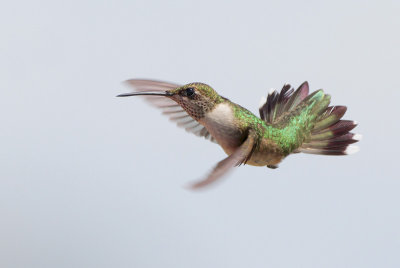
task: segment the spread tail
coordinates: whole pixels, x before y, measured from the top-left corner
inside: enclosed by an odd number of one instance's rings
[[[350,131],[357,126],[357,122],[349,120],[341,120],[347,109],[347,106],[330,106],[320,115],[315,124],[310,136],[305,140],[298,150],[299,151],[304,153],[328,155],[345,155],[354,153],[358,151],[358,146],[351,145],[361,139],[361,135],[352,133]]]
[[[345,120],[341,120],[347,109],[346,106],[329,106],[330,100],[330,96],[319,89],[309,95],[309,85],[305,81],[296,91],[288,84],[284,85],[280,93],[273,91],[262,102],[259,110],[261,118],[270,126],[279,131],[280,138],[275,141],[285,150],[286,154],[300,152],[313,154],[330,155],[344,155],[354,153],[358,151],[358,146],[350,145],[360,140],[361,135],[349,132],[358,125],[355,121]],[[274,137],[273,132],[270,136]]]

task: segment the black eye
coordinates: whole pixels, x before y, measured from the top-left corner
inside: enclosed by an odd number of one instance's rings
[[[186,96],[191,97],[195,94],[195,89],[193,88],[187,88],[186,91]]]

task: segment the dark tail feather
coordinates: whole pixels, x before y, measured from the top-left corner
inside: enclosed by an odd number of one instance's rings
[[[295,91],[289,84],[285,84],[279,94],[276,90],[271,91],[266,99],[264,97],[261,102],[259,110],[261,119],[265,121],[267,124],[271,124],[279,119],[283,114],[292,110],[302,101],[307,97],[309,90],[309,86],[307,82],[305,82]]]
[[[340,120],[348,109],[344,106],[334,106],[332,107],[328,107],[321,115],[318,119],[310,136],[300,147],[299,151],[304,153],[328,155],[345,155],[354,153],[358,151],[358,146],[351,145],[361,139],[361,135],[352,133],[349,132],[357,126],[357,122],[348,120]]]

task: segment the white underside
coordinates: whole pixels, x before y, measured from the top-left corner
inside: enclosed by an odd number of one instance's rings
[[[224,145],[229,146],[235,138],[239,130],[236,128],[234,113],[230,105],[226,103],[221,103],[216,106],[212,111],[208,112],[202,120],[203,125],[207,128],[211,135],[216,139],[218,143],[224,147]]]

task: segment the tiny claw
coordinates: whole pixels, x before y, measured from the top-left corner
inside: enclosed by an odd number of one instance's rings
[[[278,165],[267,165],[268,168],[273,169],[277,169],[278,167]]]

